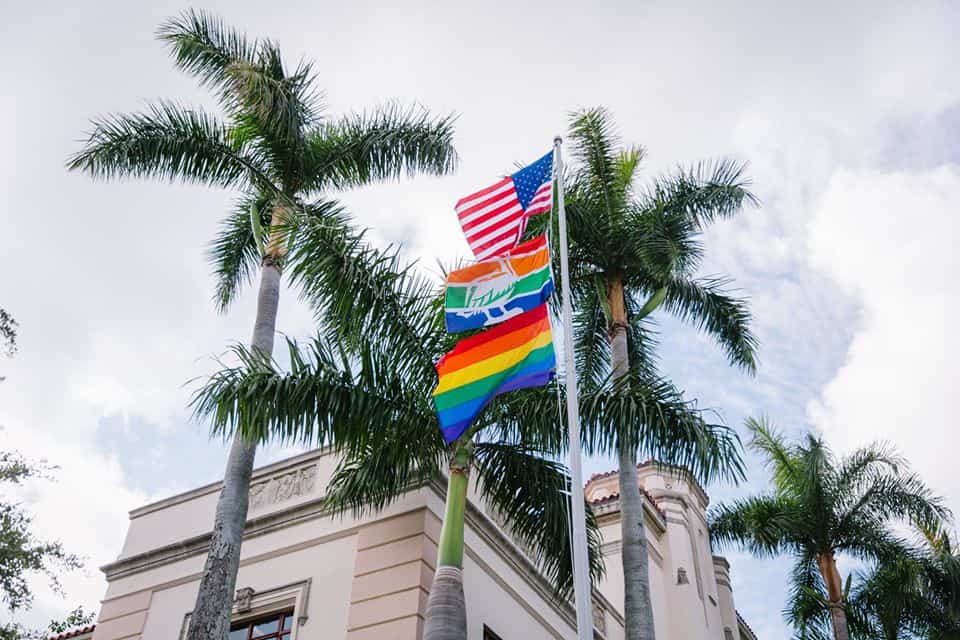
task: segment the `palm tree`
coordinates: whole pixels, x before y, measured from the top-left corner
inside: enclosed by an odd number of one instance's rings
[[[848,601],[851,634],[854,638],[866,640],[895,640],[899,638],[925,638],[929,640],[957,640],[960,636],[960,555],[954,549],[951,539],[941,523],[918,523],[916,527],[919,533],[920,544],[909,553],[875,566],[867,573],[859,572]]]
[[[451,145],[452,118],[432,119],[426,112],[389,106],[335,119],[325,118],[311,65],[303,61],[291,72],[284,64],[277,44],[269,40],[251,40],[205,13],[188,12],[161,25],[157,37],[169,46],[177,66],[215,92],[224,116],[162,100],[140,113],[116,115],[96,120],[84,148],[68,160],[68,167],[98,178],[138,177],[167,179],[235,189],[242,193],[209,250],[216,277],[216,305],[223,313],[260,266],[260,282],[256,317],[251,344],[256,351],[272,354],[282,266],[288,268],[295,282],[308,255],[296,250],[300,241],[295,231],[297,219],[310,218],[342,231],[349,222],[335,202],[323,196],[331,192],[417,172],[442,174],[451,170],[457,160]],[[211,543],[188,635],[191,640],[227,637],[256,445],[251,441],[234,438],[215,515]],[[344,274],[330,273],[327,280],[335,282]]]
[[[290,342],[290,370],[285,372],[261,355],[238,346],[239,365],[220,370],[197,392],[193,404],[198,417],[209,418],[215,432],[238,433],[251,440],[275,439],[334,445],[343,457],[327,490],[326,500],[333,511],[362,513],[383,508],[415,486],[448,471],[446,504],[439,544],[436,574],[428,601],[424,636],[426,640],[467,639],[466,614],[462,578],[466,500],[470,474],[475,473],[482,499],[502,516],[513,536],[532,553],[543,574],[556,586],[558,597],[565,597],[572,585],[567,515],[572,492],[565,469],[552,456],[558,452],[539,449],[524,439],[515,424],[496,424],[492,410],[449,448],[443,441],[431,395],[436,379],[434,364],[457,340],[445,331],[433,285],[408,268],[401,268],[396,253],[383,253],[360,244],[359,236],[349,271],[354,275],[339,288],[317,287],[317,305],[330,313],[351,311],[357,322],[326,327],[305,350]],[[591,568],[594,577],[602,571],[597,524],[590,518]],[[315,224],[310,233],[318,236],[329,232]],[[316,266],[317,273],[330,271]]]
[[[567,432],[555,415],[566,389],[560,380],[541,388],[513,392],[495,400],[470,431],[448,448],[443,446],[430,393],[437,381],[433,363],[453,345],[454,338],[445,333],[432,287],[400,264],[396,253],[383,253],[363,245],[361,237],[340,236],[307,217],[297,232],[302,239],[296,250],[318,257],[303,264],[296,277],[308,289],[313,305],[329,317],[353,318],[326,326],[306,354],[295,348],[290,351],[291,368],[288,374],[244,349],[237,349],[241,364],[216,374],[198,392],[193,403],[198,416],[210,417],[215,431],[240,432],[252,439],[278,438],[335,444],[344,458],[329,490],[329,500],[335,509],[380,509],[412,485],[429,479],[445,466],[449,476],[446,512],[440,541],[437,575],[428,601],[426,639],[465,639],[466,621],[462,587],[463,518],[469,474],[476,472],[483,495],[504,517],[514,534],[537,554],[543,570],[564,591],[569,584],[569,553],[563,501],[556,492],[567,487],[566,477],[550,458],[567,448]],[[701,414],[672,384],[659,378],[650,367],[632,367],[615,386],[609,379],[585,385],[581,394],[581,419],[591,450],[609,450],[623,432],[645,451],[666,462],[685,465],[699,478],[743,475],[737,435],[726,427],[708,424]],[[349,273],[339,286],[331,286],[328,273]],[[337,247],[340,241],[355,247],[350,253]],[[598,560],[590,561],[596,576]]]
[[[960,640],[960,548],[956,543],[956,537],[951,537],[941,523],[923,523],[918,527],[922,535],[926,552],[923,557],[926,577],[926,588],[931,600],[937,603],[938,614],[935,618],[936,624],[931,625],[929,632],[930,640]]]
[[[899,638],[916,637],[933,626],[937,626],[936,618],[942,613],[925,588],[923,563],[908,555],[881,563],[868,573],[858,572],[856,580],[847,600],[847,608],[851,637],[865,640],[895,640]]]
[[[640,146],[621,148],[609,113],[600,107],[572,114],[570,139],[576,164],[566,178],[570,265],[579,376],[586,391],[612,386],[622,393],[653,373],[654,343],[646,324],[651,313],[661,307],[711,335],[723,346],[731,362],[751,372],[755,369],[756,341],[749,329],[749,314],[746,303],[723,292],[728,282],[721,278],[695,279],[703,252],[701,231],[709,222],[734,215],[745,204],[754,202],[741,166],[725,161],[700,166],[656,179],[648,189],[638,192],[634,183],[645,152]],[[602,436],[584,429],[589,451],[616,452],[618,459],[627,640],[653,640],[654,628],[641,497],[636,468],[639,452],[670,460],[677,452],[672,446],[685,438],[675,429],[658,432],[650,424],[631,422],[621,415]],[[707,477],[722,475],[735,478],[743,474],[735,447],[712,448],[707,439],[699,453],[696,438],[676,461],[701,467]],[[542,233],[547,221],[535,220],[528,233]]]
[[[940,498],[934,496],[918,477],[907,469],[906,462],[887,446],[873,444],[838,459],[820,438],[808,434],[799,442],[790,442],[765,421],[750,419],[747,424],[752,436],[749,446],[763,457],[772,474],[773,491],[714,508],[709,516],[712,540],[720,544],[736,544],[759,556],[793,555],[792,594],[787,610],[789,619],[800,627],[802,637],[817,637],[805,628],[814,598],[822,602],[829,615],[834,639],[839,640],[850,638],[847,615],[849,580],[846,587],[837,566],[837,556],[844,554],[894,570],[893,564],[910,554],[909,546],[889,529],[891,523],[901,519],[936,523],[949,515]]]

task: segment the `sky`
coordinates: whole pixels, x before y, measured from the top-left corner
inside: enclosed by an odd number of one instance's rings
[[[314,59],[328,110],[333,115],[393,101],[456,115],[460,168],[452,177],[415,179],[344,193],[341,197],[377,244],[399,243],[427,269],[468,254],[451,207],[458,198],[546,152],[574,109],[605,104],[613,113],[624,141],[648,148],[640,183],[673,168],[720,156],[746,161],[761,205],[708,230],[703,275],[727,274],[751,301],[762,363],[754,378],[729,368],[716,345],[692,329],[661,316],[662,369],[700,403],[740,430],[746,416],[766,415],[790,435],[815,430],[839,453],[877,439],[895,444],[931,486],[960,513],[953,400],[960,341],[951,324],[960,313],[959,256],[953,245],[960,229],[960,90],[954,62],[960,58],[960,5],[948,2],[715,2],[657,1],[572,3],[308,2],[263,3],[218,0],[201,5],[251,34],[277,39],[290,61]],[[249,291],[224,315],[216,314],[205,248],[234,194],[205,188],[144,181],[98,182],[63,169],[66,157],[77,150],[93,116],[141,109],[157,97],[213,108],[211,97],[175,68],[153,34],[159,22],[189,6],[171,2],[0,2],[0,141],[1,306],[18,318],[21,328],[16,358],[0,361],[0,448],[59,465],[54,482],[32,482],[15,496],[33,513],[36,531],[87,557],[87,570],[65,577],[66,599],[39,584],[35,608],[16,619],[39,625],[81,603],[94,610],[106,587],[98,568],[118,555],[130,508],[220,478],[226,451],[187,411],[192,379],[211,369],[213,357],[251,334],[254,298]],[[759,560],[729,549],[737,606],[762,639],[789,635],[781,616],[789,564],[784,560]],[[278,326],[288,336],[310,336],[311,316],[289,292],[284,292]],[[742,487],[708,486],[714,502],[762,490],[768,479],[758,460],[748,455],[750,478]],[[611,460],[588,459],[587,473],[614,468]],[[275,446],[259,453],[260,464],[290,452]]]

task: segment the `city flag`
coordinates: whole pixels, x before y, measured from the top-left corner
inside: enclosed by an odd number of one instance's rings
[[[546,305],[514,317],[480,334],[461,340],[453,350],[444,355],[436,365],[439,381],[433,394],[444,439],[449,444],[461,436],[493,398],[508,391],[544,385],[553,377],[556,364],[549,318]]]
[[[445,297],[445,313],[447,332],[454,333],[494,325],[544,304],[554,289],[550,266],[550,258],[546,236],[541,236],[518,245],[502,257],[489,259],[448,274]]]
[[[526,226],[526,217],[550,211],[552,204],[552,183],[553,153],[551,152],[513,174],[502,179],[493,185],[465,197],[458,201],[455,208],[462,228],[472,251],[478,260],[502,255],[517,244]]]

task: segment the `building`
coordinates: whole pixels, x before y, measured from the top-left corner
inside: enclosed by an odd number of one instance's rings
[[[426,602],[433,574],[444,503],[443,478],[412,489],[388,509],[366,517],[334,516],[324,511],[321,500],[337,459],[327,451],[317,450],[257,469],[252,480],[249,517],[238,578],[232,639],[299,640],[343,638],[347,640],[414,639],[421,635]],[[127,535],[117,560],[102,568],[109,584],[91,640],[167,640],[182,637],[197,590],[219,488],[219,482],[132,510]],[[661,639],[750,640],[756,638],[735,611],[727,561],[710,553],[704,518],[707,496],[683,471],[646,464],[639,468],[645,496],[657,636]],[[552,598],[551,586],[474,493],[468,506],[464,576],[470,639],[566,640],[575,638],[573,608]],[[623,580],[619,559],[619,519],[616,474],[592,477],[585,490],[602,526],[608,576],[594,592],[595,635],[602,640],[623,639]]]
[[[638,477],[644,499],[651,591],[657,639],[756,640],[756,636],[735,609],[728,562],[723,557],[712,554],[707,530],[706,511],[709,500],[701,486],[684,470],[648,462],[638,466]],[[620,609],[624,604],[624,579],[619,555],[621,541],[618,476],[616,471],[593,476],[586,485],[585,493],[601,528],[607,575],[597,589]]]

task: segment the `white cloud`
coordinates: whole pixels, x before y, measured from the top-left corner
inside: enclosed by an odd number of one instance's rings
[[[30,530],[42,541],[64,540],[66,551],[78,554],[85,562],[85,569],[62,574],[61,579],[67,598],[53,592],[43,576],[34,580],[35,600],[32,610],[20,612],[12,619],[22,621],[31,626],[43,626],[51,619],[81,604],[87,609],[96,611],[103,593],[103,579],[97,568],[114,559],[123,541],[127,524],[126,510],[148,501],[149,495],[128,489],[118,462],[89,446],[64,442],[51,434],[7,427],[1,432],[5,442],[13,441],[24,456],[33,461],[46,460],[57,467],[50,473],[54,480],[40,479],[32,480],[10,493],[7,487],[3,488],[5,498],[22,502],[33,520]]]
[[[928,482],[950,497],[954,508],[960,512],[960,481],[954,470],[957,439],[953,396],[958,384],[957,363],[960,359],[960,336],[955,323],[960,314],[960,253],[955,248],[960,229],[960,169],[946,166],[923,172],[840,171],[833,177],[810,226],[810,260],[861,301],[862,316],[843,365],[809,409],[811,418],[835,446],[845,451],[872,440],[887,440],[896,444]]]

